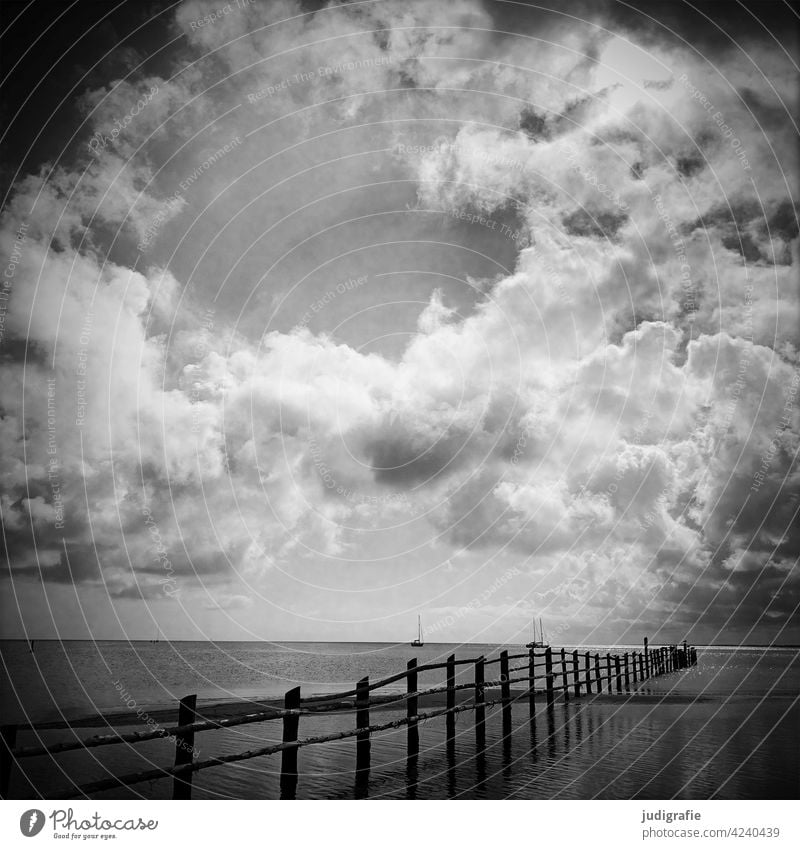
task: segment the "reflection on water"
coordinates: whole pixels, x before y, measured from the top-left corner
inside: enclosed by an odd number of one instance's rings
[[[513,733],[503,741],[498,710],[487,709],[486,750],[475,752],[474,725],[460,720],[455,742],[448,758],[442,722],[433,721],[420,727],[420,755],[407,760],[405,729],[373,737],[371,770],[361,777],[355,774],[355,742],[348,740],[300,749],[297,798],[645,798],[795,798],[800,774],[792,745],[798,722],[797,704],[784,697],[761,704],[750,698],[727,702],[664,703],[606,702],[588,699],[556,704],[551,712],[539,705],[534,723],[529,722],[527,705],[513,708]],[[193,798],[278,798],[280,755],[205,770],[195,775]],[[88,760],[85,753],[68,753],[58,758],[65,772],[57,783],[67,787],[67,774],[80,781],[102,777],[106,768],[114,772],[143,769],[169,762],[170,749],[158,741],[133,747],[95,750]],[[280,723],[264,723],[198,735],[200,757],[230,753],[280,740]],[[129,789],[128,793],[108,792],[107,798],[142,795],[148,798],[168,798],[171,790],[168,779]],[[346,718],[302,718],[308,735],[349,727]],[[30,776],[35,785],[53,770],[41,758]],[[13,795],[26,795],[18,778]]]
[[[643,798],[795,798],[800,784],[800,768],[794,755],[798,719],[798,653],[741,654],[703,651],[697,668],[645,682],[630,694],[557,701],[552,710],[537,700],[535,720],[531,723],[527,700],[513,704],[512,733],[504,738],[499,708],[486,709],[486,746],[476,753],[474,713],[457,713],[455,742],[447,747],[443,717],[419,723],[420,755],[410,760],[406,757],[406,728],[372,736],[370,772],[355,776],[355,740],[349,739],[300,749],[297,798]],[[17,771],[11,793],[19,798],[35,795],[34,786],[52,790],[118,773],[162,766],[171,762],[171,748],[159,740],[133,747],[118,746],[60,755],[53,763],[41,758],[29,760],[31,787]],[[280,791],[280,755],[200,771],[194,778],[193,798],[278,798]],[[281,723],[267,722],[198,734],[195,742],[201,758],[240,751],[281,741]],[[300,738],[352,728],[353,716],[301,717]],[[166,779],[106,794],[108,798],[130,797],[169,798],[172,784]],[[65,739],[67,731],[44,732],[44,740]],[[380,722],[401,717],[401,712],[381,712]],[[22,734],[19,744],[34,742]]]

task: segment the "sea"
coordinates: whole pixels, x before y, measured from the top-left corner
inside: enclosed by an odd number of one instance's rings
[[[800,761],[797,744],[800,728],[800,647],[698,647],[697,666],[633,685],[627,694],[558,701],[550,712],[539,697],[533,722],[526,701],[512,705],[512,734],[504,738],[498,706],[486,709],[486,750],[476,753],[473,712],[457,714],[455,753],[446,758],[444,718],[421,722],[419,758],[407,761],[405,727],[372,736],[370,774],[355,776],[355,742],[353,738],[301,748],[296,798],[543,799],[682,799],[797,798],[800,793]],[[52,743],[109,732],[105,717],[127,713],[127,724],[114,726],[124,733],[156,727],[150,713],[174,708],[181,697],[196,693],[199,705],[252,702],[252,708],[299,685],[303,696],[350,690],[364,675],[376,680],[403,670],[413,657],[421,664],[443,662],[448,656],[496,658],[500,649],[523,650],[518,646],[427,644],[423,647],[382,643],[160,642],[83,641],[37,641],[32,650],[24,641],[0,641],[0,724],[37,724],[99,716],[90,727],[19,730],[17,746]],[[113,775],[171,765],[175,748],[162,739],[134,745],[119,745],[26,759],[13,769],[9,795],[14,798],[44,797]],[[193,777],[192,798],[280,798],[280,754],[199,770]],[[196,759],[255,749],[281,741],[281,722],[268,721],[199,733],[195,738]],[[93,794],[93,798],[171,798],[173,780],[166,778]],[[353,713],[301,717],[300,739],[353,728]],[[444,670],[420,674],[419,689],[444,684]],[[579,651],[623,653],[639,646],[579,646]],[[388,722],[405,714],[393,709],[372,712],[372,722]],[[470,680],[471,666],[463,666],[458,681]],[[402,692],[402,681],[380,692]]]

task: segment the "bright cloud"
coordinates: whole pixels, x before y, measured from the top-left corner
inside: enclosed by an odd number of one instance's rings
[[[755,51],[766,77],[748,86],[735,57],[722,52],[711,76],[707,59],[677,42],[658,50],[632,30],[614,37],[592,25],[547,28],[539,53],[499,31],[484,5],[391,2],[303,11],[294,1],[235,9],[210,25],[196,26],[215,4],[192,0],[178,7],[172,25],[186,36],[171,77],[144,73],[81,93],[82,134],[64,160],[19,179],[2,217],[2,255],[18,254],[3,323],[2,514],[10,579],[102,586],[115,598],[151,598],[178,584],[208,610],[248,612],[277,574],[297,574],[309,564],[394,561],[399,574],[424,541],[438,551],[430,570],[462,575],[477,562],[520,563],[548,614],[567,620],[600,607],[616,622],[650,621],[680,602],[687,627],[703,615],[722,628],[744,603],[748,627],[770,609],[784,625],[797,605],[799,413],[798,227],[789,187],[798,176],[791,129],[776,118],[793,80],[780,56]],[[513,265],[483,273],[491,238],[513,253]],[[364,188],[373,185],[392,206],[382,210]],[[396,606],[391,593],[379,603],[388,617]],[[414,284],[383,280],[401,270]],[[462,247],[448,233],[470,234]]]

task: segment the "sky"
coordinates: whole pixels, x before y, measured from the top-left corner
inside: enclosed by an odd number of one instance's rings
[[[798,19],[787,3],[666,3],[373,0],[333,3],[186,0],[176,4],[3,4],[0,334],[0,512],[3,536],[0,637],[122,639],[300,640],[403,641],[414,637],[419,614],[429,642],[520,642],[539,616],[554,644],[684,640],[700,643],[800,643],[798,560],[800,549],[800,324],[798,313]]]

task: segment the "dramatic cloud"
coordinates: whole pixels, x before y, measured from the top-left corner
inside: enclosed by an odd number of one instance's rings
[[[695,45],[606,6],[521,18],[514,36],[499,12],[479,3],[387,2],[308,8],[290,0],[241,8],[191,0],[174,11],[168,71],[138,70],[76,96],[81,122],[61,157],[17,178],[2,215],[2,510],[7,580],[96,587],[119,599],[168,597],[189,610],[256,617],[257,600],[322,620],[366,616],[336,592],[387,586],[375,603],[376,619],[406,610],[381,569],[391,562],[396,584],[416,580],[418,597],[445,612],[448,591],[518,567],[520,575],[490,609],[519,627],[532,609],[561,622],[594,622],[607,639],[668,619],[681,631],[700,625],[707,639],[728,628],[783,639],[798,602],[800,387],[796,136],[789,111],[796,96],[796,44],[781,52],[765,36],[742,52],[699,33]]]

